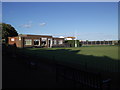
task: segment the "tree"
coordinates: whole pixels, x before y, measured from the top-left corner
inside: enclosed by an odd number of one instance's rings
[[[14,27],[9,24],[2,23],[2,39],[6,40],[5,41],[6,44],[8,41],[8,37],[11,37],[18,36],[18,34]]]
[[[75,40],[65,40],[67,41],[63,42],[71,47],[75,47]],[[77,41],[76,39],[77,47],[81,47],[82,45],[81,41],[80,43],[78,39]]]

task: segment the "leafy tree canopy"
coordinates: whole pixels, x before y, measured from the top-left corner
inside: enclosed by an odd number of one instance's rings
[[[9,24],[2,23],[2,39],[8,40],[6,39],[9,37],[18,36],[18,34],[14,27]]]

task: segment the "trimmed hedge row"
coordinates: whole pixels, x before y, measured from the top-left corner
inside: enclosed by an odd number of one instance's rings
[[[75,43],[77,43],[77,47],[81,47],[82,45],[81,41],[80,43],[79,40],[66,40],[64,43],[70,47],[75,47]]]

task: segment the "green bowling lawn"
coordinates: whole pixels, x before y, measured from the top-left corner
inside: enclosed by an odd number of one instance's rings
[[[42,57],[50,60],[47,62],[57,61],[55,62],[60,63],[71,66],[71,67],[84,68],[82,69],[87,68],[88,70],[90,69],[95,70],[93,69],[100,71],[101,71],[118,72],[118,68],[120,68],[120,66],[118,65],[120,62],[120,60],[118,58],[118,48],[120,47],[116,46],[86,46],[86,47],[70,48],[27,48],[23,50],[26,55],[30,56],[34,56],[36,58],[40,58]]]

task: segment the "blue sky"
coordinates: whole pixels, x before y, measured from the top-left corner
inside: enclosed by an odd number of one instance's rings
[[[72,36],[76,35],[78,39],[83,40],[114,40],[118,39],[118,3],[116,2],[75,2],[77,3],[69,2],[55,2],[29,2],[3,2],[2,5],[2,20],[4,23],[11,24],[17,30],[19,34],[34,34],[41,35],[41,34],[57,36]]]

